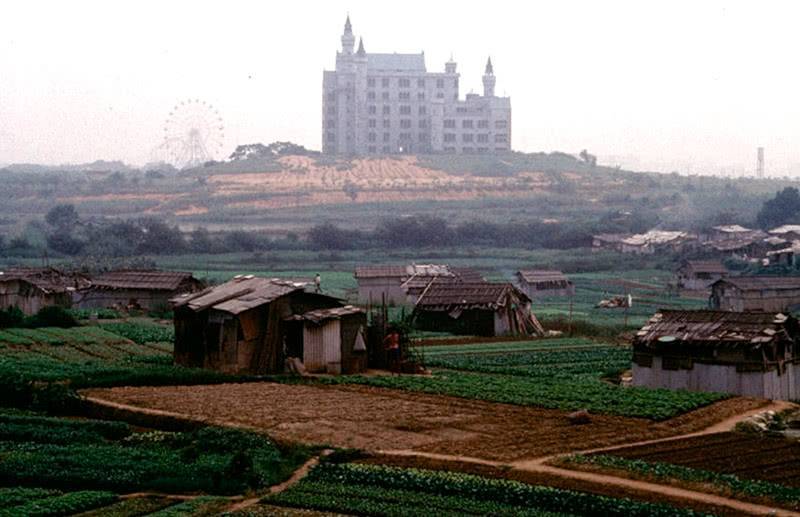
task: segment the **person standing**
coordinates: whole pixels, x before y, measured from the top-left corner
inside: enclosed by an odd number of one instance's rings
[[[387,353],[388,366],[390,371],[394,373],[399,373],[400,371],[401,356],[400,351],[400,335],[397,329],[391,328],[383,340],[384,348]]]

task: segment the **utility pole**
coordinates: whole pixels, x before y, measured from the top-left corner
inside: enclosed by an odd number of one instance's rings
[[[758,179],[764,179],[764,170],[765,166],[764,161],[764,147],[757,147],[757,164],[756,175]]]

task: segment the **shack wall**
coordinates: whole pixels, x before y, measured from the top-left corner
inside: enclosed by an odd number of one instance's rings
[[[797,385],[798,377],[794,364],[787,364],[783,373],[779,374],[777,369],[764,372],[737,372],[736,365],[723,365],[694,363],[692,369],[664,370],[662,366],[662,358],[657,356],[652,358],[652,367],[646,367],[633,363],[633,385],[652,388],[683,389],[691,391],[711,391],[778,400],[795,400],[800,392]]]
[[[44,307],[51,306],[61,306],[67,308],[71,307],[71,298],[69,293],[46,293],[24,281],[15,280],[0,283],[0,309],[6,309],[10,307],[18,307],[25,315],[34,315]]]
[[[372,278],[357,278],[359,303],[367,303],[371,301],[372,304],[376,305],[381,303],[384,295],[386,296],[386,302],[392,304],[401,305],[407,303],[406,294],[402,286],[402,279],[399,277],[376,277]]]
[[[316,373],[326,372],[326,365],[323,330],[321,326],[305,324],[303,331],[303,361],[305,369],[309,372]]]

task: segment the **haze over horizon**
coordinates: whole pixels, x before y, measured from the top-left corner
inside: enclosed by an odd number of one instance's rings
[[[425,52],[427,70],[440,70],[452,52],[461,74],[461,95],[478,90],[486,57],[491,55],[497,77],[497,93],[511,95],[514,150],[577,153],[584,148],[599,156],[602,163],[636,169],[719,174],[728,171],[749,175],[755,168],[756,146],[765,146],[768,176],[800,175],[800,102],[800,70],[793,66],[798,37],[794,26],[800,7],[787,1],[764,4],[725,1],[644,3],[631,1],[535,3],[494,2],[490,8],[471,9],[459,2],[408,2],[400,9],[395,5],[358,0],[338,2],[298,2],[279,6],[252,2],[144,2],[113,4],[93,1],[10,4],[0,38],[0,163],[26,162],[56,164],[118,159],[140,165],[150,161],[161,139],[166,115],[181,99],[198,98],[215,105],[224,120],[227,140],[218,158],[224,158],[239,144],[288,140],[319,150],[320,144],[322,69],[332,69],[346,13],[350,14],[356,37],[363,37],[367,52]]]

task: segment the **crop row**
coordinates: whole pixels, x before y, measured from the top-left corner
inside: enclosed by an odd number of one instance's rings
[[[124,337],[139,344],[166,342],[170,343],[174,343],[174,328],[170,326],[163,326],[152,323],[138,322],[116,322],[114,323],[102,323],[100,326],[104,329],[113,333]]]
[[[456,345],[448,345],[426,346],[422,349],[426,356],[468,353],[493,353],[523,351],[530,349],[559,348],[577,346],[585,346],[598,345],[594,341],[584,338],[557,338],[555,339],[542,339],[526,341],[495,342],[491,343],[479,343]]]
[[[424,514],[451,515],[477,514],[550,516],[568,514],[622,516],[658,516],[695,515],[691,511],[660,505],[525,484],[513,481],[484,478],[469,474],[353,464],[323,464],[314,468],[305,479],[280,494],[267,498],[262,502],[324,511],[387,516],[407,516]]]
[[[667,419],[727,397],[727,395],[718,393],[616,386],[603,382],[598,378],[590,376],[561,377],[554,371],[549,378],[484,374],[455,371],[435,371],[433,376],[353,376],[325,379],[329,383],[354,383],[396,389],[455,396],[471,399],[566,410],[587,409],[592,412],[662,420]]]
[[[729,491],[735,494],[757,497],[767,497],[773,500],[791,504],[796,507],[800,507],[800,488],[791,487],[772,482],[744,479],[732,474],[726,474],[661,462],[651,462],[608,455],[575,455],[568,460],[578,464],[590,464],[613,469],[621,470],[660,480],[673,479],[690,482],[709,483],[725,491]]]
[[[117,499],[117,495],[109,492],[97,491],[82,491],[66,493],[60,493],[56,491],[47,491],[46,495],[39,489],[0,489],[0,517],[14,517],[18,516],[35,517],[72,515],[110,504]],[[6,500],[7,495],[10,499]]]

